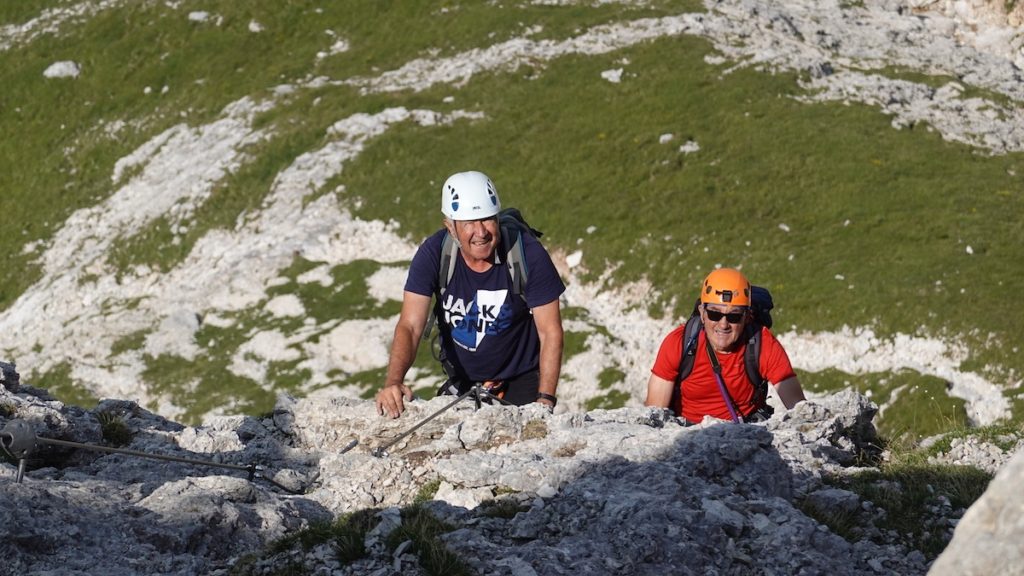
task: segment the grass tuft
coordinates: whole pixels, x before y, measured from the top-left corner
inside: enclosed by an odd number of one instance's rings
[[[432,500],[436,494],[441,484],[441,479],[434,479],[422,485],[413,500],[414,505],[423,503]]]
[[[931,561],[946,547],[953,534],[946,521],[951,514],[964,511],[982,495],[992,478],[991,474],[973,467],[938,464],[889,464],[877,470],[866,470],[842,479],[837,483],[844,488],[856,493],[885,511],[884,517],[876,523],[877,527],[891,531],[909,547],[920,551]],[[836,533],[847,537],[851,532],[852,518],[826,512],[823,522],[831,528],[835,526]]]
[[[268,552],[271,556],[299,548],[306,551],[323,544],[333,543],[338,559],[343,565],[366,557],[365,536],[376,524],[378,511],[374,509],[364,509],[341,517],[333,522],[321,522],[312,524],[306,528],[277,540],[268,547]]]
[[[480,504],[480,513],[486,517],[508,519],[515,517],[518,513],[527,511],[531,508],[527,505],[523,504],[512,498],[499,498],[485,501]]]
[[[133,434],[122,417],[110,411],[105,411],[94,414],[101,427],[101,434],[104,441],[115,447],[122,447],[130,444]]]
[[[394,551],[403,543],[409,540],[412,544],[410,550],[415,552],[425,573],[431,576],[468,576],[472,573],[462,560],[446,548],[440,537],[444,533],[452,531],[454,528],[436,517],[419,504],[402,509],[402,524],[388,535],[386,543],[389,549]]]
[[[826,526],[834,533],[852,543],[857,541],[860,535],[858,528],[860,524],[859,516],[856,511],[840,509],[827,509],[805,500],[797,503],[797,507],[807,516]]]

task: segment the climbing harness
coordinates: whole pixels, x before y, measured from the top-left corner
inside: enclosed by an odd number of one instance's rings
[[[41,444],[46,444],[114,453],[160,460],[222,468],[246,472],[250,481],[261,479],[283,491],[293,494],[303,494],[304,491],[291,489],[279,483],[267,475],[263,467],[255,464],[243,465],[230,464],[168,455],[153,454],[139,451],[49,438],[38,437],[30,425],[21,420],[11,420],[0,431],[0,447],[13,458],[18,460],[17,483],[21,483],[24,477],[27,457]],[[358,441],[353,439],[340,453],[344,453],[355,447]]]
[[[427,423],[463,400],[472,397],[475,401],[475,409],[480,409],[483,402],[487,402],[496,401],[504,405],[513,405],[493,394],[480,383],[476,383],[468,391],[460,395],[454,400],[436,412],[423,419],[408,430],[391,441],[372,450],[371,453],[374,457],[386,457],[389,455],[387,450],[410,435],[418,429]]]

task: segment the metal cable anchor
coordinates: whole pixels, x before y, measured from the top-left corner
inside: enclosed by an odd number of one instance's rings
[[[439,410],[419,422],[402,434],[387,443],[372,450],[371,453],[374,457],[385,457],[389,456],[387,449],[393,446],[410,435],[424,425],[466,398],[473,397],[475,401],[475,409],[480,409],[484,401],[496,401],[504,405],[513,405],[493,394],[479,383],[475,383],[473,387]]]

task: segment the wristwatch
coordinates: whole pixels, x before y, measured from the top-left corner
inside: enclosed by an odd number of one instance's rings
[[[551,402],[552,408],[557,405],[557,397],[553,395],[544,393],[538,393],[536,400],[546,400]]]

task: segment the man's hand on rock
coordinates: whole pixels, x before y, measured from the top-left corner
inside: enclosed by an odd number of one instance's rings
[[[405,410],[403,400],[412,401],[412,389],[403,384],[385,386],[376,396],[376,405],[378,414],[387,416],[391,418],[398,418],[403,411]]]

